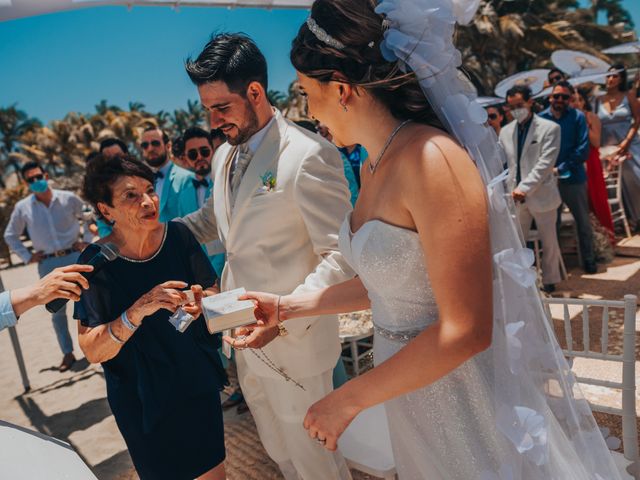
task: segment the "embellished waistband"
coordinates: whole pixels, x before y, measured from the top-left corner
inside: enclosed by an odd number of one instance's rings
[[[398,331],[394,331],[383,328],[378,326],[374,324],[373,328],[375,333],[389,340],[405,343],[410,341],[421,333],[422,333],[423,329],[414,329]]]

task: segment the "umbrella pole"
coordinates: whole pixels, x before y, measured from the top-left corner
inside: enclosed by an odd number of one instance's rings
[[[18,337],[15,327],[10,327],[8,330],[18,365],[22,381],[24,387],[25,393],[30,390],[30,386],[29,379],[27,373],[24,359]]]
[[[27,373],[24,359],[19,341],[18,335],[15,327],[10,327],[8,328],[11,341],[22,381],[23,386],[26,394],[30,389],[30,384]],[[0,278],[0,292],[5,291],[1,276]]]

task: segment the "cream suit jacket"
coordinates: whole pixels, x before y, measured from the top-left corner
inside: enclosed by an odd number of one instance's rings
[[[340,155],[335,146],[320,137],[293,124],[276,111],[276,117],[254,155],[240,183],[233,208],[230,207],[229,170],[237,148],[228,144],[219,147],[214,157],[214,193],[201,209],[181,219],[192,231],[201,244],[220,239],[227,253],[227,262],[222,275],[221,286],[223,291],[241,287],[283,295],[293,292],[311,291],[352,278],[355,274],[339,253],[338,236],[340,227],[350,209],[349,192]],[[340,353],[337,315],[299,319],[285,322],[289,335],[277,338],[264,348],[265,353],[294,379],[316,375],[334,368]],[[259,376],[278,376],[248,350],[241,352],[251,370]],[[276,178],[275,188],[270,191],[264,186],[264,177],[270,174]]]
[[[515,120],[503,127],[499,138],[508,160],[510,174],[509,183],[512,189],[517,188],[527,195],[525,202],[528,209],[533,212],[544,212],[556,209],[560,206],[561,200],[556,177],[553,171],[560,148],[561,133],[559,125],[534,114],[529,129],[523,148],[520,161],[521,175],[521,182],[516,186],[517,150],[518,141],[517,134],[518,125]]]

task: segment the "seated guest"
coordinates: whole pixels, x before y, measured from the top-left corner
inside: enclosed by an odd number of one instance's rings
[[[107,385],[107,399],[141,480],[223,480],[225,451],[219,392],[226,382],[226,376],[217,352],[221,338],[209,335],[199,307],[201,295],[213,292],[215,274],[202,249],[188,229],[181,223],[159,221],[159,199],[153,188],[154,175],[150,168],[131,157],[98,157],[88,165],[82,192],[101,216],[114,227],[112,234],[99,242],[111,242],[119,248],[119,256],[94,275],[89,289],[83,293],[75,309],[80,345],[90,363],[102,363]],[[170,317],[181,305],[183,310],[197,318],[181,333],[170,322]],[[184,290],[187,286],[194,293],[195,302],[189,304]],[[94,254],[95,245],[84,251],[81,260],[85,260]]]
[[[541,118],[532,112],[533,101],[531,89],[527,86],[516,86],[507,91],[507,102],[516,120],[506,125],[501,131],[499,139],[506,155],[509,167],[512,196],[517,206],[517,212],[524,238],[525,244],[533,221],[535,221],[543,247],[542,268],[543,289],[548,292],[554,291],[556,283],[561,280],[560,265],[561,253],[557,238],[556,219],[556,210],[562,204],[556,178],[553,171],[559,152],[561,140],[560,127],[553,122]]]

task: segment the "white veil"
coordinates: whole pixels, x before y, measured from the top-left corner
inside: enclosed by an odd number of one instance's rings
[[[508,464],[503,464],[498,471],[481,473],[482,480],[609,480],[620,478],[604,440],[563,356],[550,324],[546,319],[536,286],[532,251],[522,248],[519,230],[514,220],[514,207],[506,187],[505,159],[492,129],[486,125],[486,112],[475,100],[477,95],[472,85],[460,72],[461,56],[453,44],[454,25],[470,23],[478,7],[480,0],[383,0],[375,10],[385,15],[388,26],[381,48],[386,60],[399,62],[404,71],[411,70],[417,74],[423,91],[446,128],[467,150],[477,165],[488,190],[490,227],[494,265],[494,322],[492,347],[482,354],[490,365],[491,378],[485,378],[492,390],[496,428],[506,437],[513,452]]]

